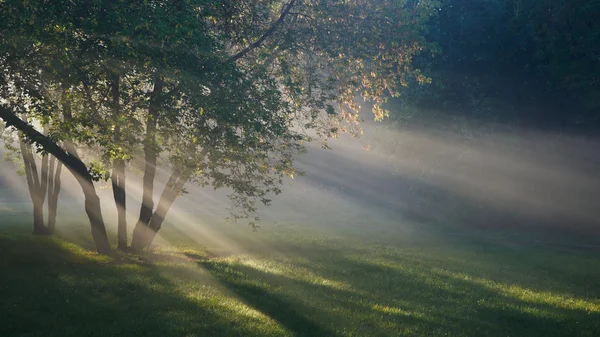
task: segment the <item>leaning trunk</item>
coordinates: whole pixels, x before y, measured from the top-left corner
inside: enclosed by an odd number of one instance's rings
[[[85,210],[90,222],[92,234],[98,253],[105,254],[110,253],[110,246],[105,228],[104,222],[102,217],[100,200],[94,188],[92,180],[84,179],[82,178],[80,182],[85,198]]]
[[[110,252],[110,247],[101,213],[100,200],[95,190],[92,177],[88,171],[87,166],[79,159],[75,153],[71,152],[72,148],[66,152],[51,139],[36,130],[30,125],[18,117],[11,111],[0,105],[0,117],[6,122],[7,126],[12,126],[25,134],[28,138],[33,140],[46,151],[53,155],[67,167],[76,178],[81,187],[85,197],[86,212],[90,221],[92,231],[92,235],[99,253],[105,254]]]
[[[77,165],[76,169],[67,166],[77,180],[83,191],[85,200],[85,210],[91,225],[91,232],[98,252],[102,254],[110,253],[110,247],[102,215],[101,208],[100,199],[97,194],[93,182],[93,180],[86,167],[80,160],[72,143],[65,141],[65,147],[68,153],[74,158],[76,158],[81,165]]]
[[[141,250],[151,245],[157,233],[161,228],[167,213],[178,195],[189,178],[189,175],[183,174],[178,170],[174,170],[169,179],[161,195],[156,211],[153,213],[147,226],[140,230],[134,244],[132,241],[132,249],[137,250]]]
[[[85,201],[84,201],[86,213],[90,222],[91,229],[91,233],[96,245],[97,251],[102,254],[110,252],[110,247],[102,215],[101,208],[100,199],[97,194],[93,183],[93,179],[86,166],[81,160],[74,145],[71,141],[67,140],[63,143],[67,153],[76,161],[76,166],[73,171],[70,166],[69,168],[74,175],[81,187],[84,194]],[[72,114],[70,102],[66,97],[66,91],[63,93],[64,105],[63,116],[66,123],[72,121]]]

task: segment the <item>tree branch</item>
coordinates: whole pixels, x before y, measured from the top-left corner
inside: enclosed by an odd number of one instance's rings
[[[72,172],[82,176],[86,180],[92,181],[86,166],[80,159],[75,156],[70,154],[59,146],[52,140],[38,131],[32,126],[21,119],[5,107],[0,106],[0,118],[4,120],[7,126],[11,126],[22,132],[29,140],[35,143],[45,151],[53,155],[68,168]]]
[[[297,0],[291,0],[288,4],[283,7],[280,17],[266,30],[260,38],[236,54],[231,57],[228,61],[234,62],[240,59],[253,50],[261,46],[264,41],[275,32],[278,27],[282,24],[288,14],[295,4]]]

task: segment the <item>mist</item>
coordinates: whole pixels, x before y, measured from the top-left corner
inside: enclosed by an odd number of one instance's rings
[[[283,194],[274,197],[271,206],[260,206],[257,213],[259,232],[282,226],[313,229],[342,234],[346,231],[364,231],[366,235],[383,231],[401,232],[408,236],[435,227],[452,234],[466,234],[489,230],[508,233],[533,230],[586,235],[599,233],[598,222],[600,211],[596,205],[600,195],[598,140],[587,137],[522,129],[496,128],[490,132],[475,134],[450,130],[443,125],[430,125],[419,128],[366,121],[362,138],[345,135],[328,143],[332,149],[326,150],[317,143],[308,143],[308,153],[297,157],[296,167],[305,174],[284,181]],[[243,222],[226,224],[230,203],[226,196],[228,191],[202,188],[188,182],[186,189],[191,193],[179,197],[168,214],[164,228],[187,232],[192,239],[215,246],[235,247],[237,243],[221,227],[229,226],[249,237],[258,236]],[[76,223],[85,228],[86,223],[81,190],[69,172],[65,170],[59,204],[58,223]],[[14,164],[2,163],[2,188],[11,190],[2,199],[2,208],[17,207],[28,213],[30,203],[24,177],[17,176]],[[141,196],[141,176],[135,172],[128,172],[128,223],[131,231],[137,219]],[[109,182],[98,182],[97,187],[101,197],[104,217],[111,232],[116,228],[116,211]],[[163,167],[158,173],[155,197],[159,197],[169,173]]]

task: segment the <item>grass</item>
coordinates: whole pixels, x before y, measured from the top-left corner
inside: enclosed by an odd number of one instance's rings
[[[597,251],[572,249],[545,245],[514,244],[472,236],[447,237],[442,235],[361,229],[333,233],[293,226],[272,227],[250,236],[227,227],[223,230],[244,249],[234,254],[195,242],[183,233],[171,229],[164,232],[165,241],[177,242],[176,246],[162,245],[143,255],[120,254],[110,257],[98,256],[89,250],[85,227],[62,232],[58,237],[32,237],[28,228],[20,224],[0,227],[0,336],[600,336],[600,258]]]

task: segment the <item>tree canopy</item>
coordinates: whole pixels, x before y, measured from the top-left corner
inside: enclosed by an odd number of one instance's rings
[[[381,120],[386,114],[381,105],[389,94],[393,95],[410,81],[425,83],[428,79],[410,64],[413,58],[430,46],[424,38],[425,23],[435,14],[436,1],[291,0],[237,1],[187,0],[128,2],[103,0],[60,2],[43,0],[21,2],[8,0],[0,4],[1,63],[2,67],[0,117],[9,125],[19,130],[42,151],[51,153],[77,176],[86,197],[86,208],[98,250],[105,253],[109,248],[98,198],[92,181],[111,175],[117,208],[124,211],[125,167],[131,158],[144,152],[143,199],[131,246],[138,250],[150,244],[177,195],[185,192],[184,185],[189,181],[232,190],[230,197],[240,211],[236,216],[249,216],[258,201],[269,203],[269,195],[279,193],[282,177],[294,174],[293,155],[303,151],[302,142],[312,140],[311,134],[326,140],[342,132],[360,133],[357,95],[374,102],[374,117]],[[161,157],[172,173],[155,207],[153,196],[156,169]],[[104,165],[82,160],[77,150],[83,146],[97,149]],[[47,136],[41,133],[19,115],[27,116],[51,127]],[[126,225],[119,218],[120,248]]]

